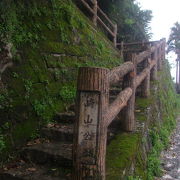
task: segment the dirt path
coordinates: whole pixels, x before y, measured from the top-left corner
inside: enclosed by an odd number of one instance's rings
[[[171,142],[170,146],[167,150],[162,153],[162,165],[164,172],[163,176],[160,178],[157,179],[160,180],[180,180],[180,115],[177,120],[177,127],[173,134],[171,138]]]

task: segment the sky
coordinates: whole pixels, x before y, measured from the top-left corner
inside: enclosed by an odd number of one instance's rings
[[[152,40],[158,40],[162,38],[166,38],[167,41],[170,33],[170,29],[174,24],[176,21],[180,22],[180,9],[179,11],[180,5],[180,0],[136,0],[140,5],[142,8],[143,9],[147,9],[152,10],[152,14],[153,16],[152,21],[150,25],[152,30],[153,35]],[[168,59],[172,67],[171,71],[172,77],[175,77],[175,61],[176,57],[173,53],[170,54],[166,56]]]

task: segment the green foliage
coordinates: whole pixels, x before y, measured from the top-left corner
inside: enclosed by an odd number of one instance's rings
[[[64,87],[63,85],[60,91],[60,96],[63,100],[65,102],[72,102],[70,103],[74,102],[74,101],[76,94],[76,88],[74,86],[70,85],[65,85]]]
[[[162,119],[163,120],[157,119],[155,120],[149,133],[150,134],[151,142],[153,147],[148,157],[148,178],[149,180],[153,180],[155,175],[156,176],[160,176],[162,174],[161,167],[161,162],[159,157],[162,150],[168,147],[169,143],[169,137],[176,124],[176,110],[178,109],[179,105],[178,99],[175,92],[173,83],[170,77],[169,68],[169,66],[167,62],[166,63],[164,67],[164,71],[159,74],[160,79],[159,80],[156,84],[157,88],[157,92],[152,92],[153,94],[152,99],[155,99],[160,102],[159,107],[161,111],[157,110],[153,113],[156,113],[158,117],[159,112]]]
[[[180,25],[177,21],[171,29],[171,32],[167,43],[168,45],[168,50],[167,50],[168,52],[173,51],[178,54],[180,54]]]
[[[8,92],[7,91],[4,91],[0,92],[0,110],[3,109],[1,110],[5,109],[3,110],[7,109],[5,110],[12,108],[12,100],[9,96]]]
[[[17,1],[11,0],[2,0],[0,3],[0,36],[3,43],[8,42],[13,45],[11,50],[13,55],[13,62],[14,66],[10,68],[3,74],[2,79],[6,90],[0,93],[0,124],[1,126],[7,122],[11,122],[11,130],[7,129],[2,130],[6,147],[3,153],[7,155],[13,150],[12,146],[22,144],[33,135],[34,129],[39,129],[40,126],[48,122],[51,122],[55,113],[64,111],[67,105],[72,103],[75,97],[76,91],[75,85],[77,76],[78,68],[82,66],[95,66],[111,68],[118,65],[122,62],[119,55],[119,52],[115,50],[111,43],[101,32],[95,31],[91,23],[70,0],[28,0],[21,0]],[[0,156],[0,160],[7,158],[4,156]]]
[[[140,134],[132,134],[124,133],[116,136],[114,140],[108,145],[107,150],[106,160],[107,172],[107,177],[106,175],[107,180],[114,180],[122,178],[121,176],[123,173],[123,168],[128,167],[131,165],[131,162],[134,157],[136,151],[138,147],[139,135]]]
[[[128,180],[143,180],[139,177],[137,176],[133,177],[135,176],[129,176],[125,179]]]
[[[25,98],[28,99],[30,96],[31,91],[32,93],[32,87],[33,85],[31,80],[24,80],[24,85],[26,92]]]
[[[4,137],[3,135],[0,135],[0,152],[1,154],[2,150],[4,150],[6,146],[5,144]]]
[[[114,0],[116,1],[108,0],[99,0],[100,7],[109,15],[111,19],[112,19],[117,23],[118,27],[118,37],[119,41],[129,41],[129,42],[133,41],[148,40],[151,36],[149,24],[151,20],[152,16],[152,12],[149,10],[142,10],[140,6],[137,2],[130,0],[125,0],[127,1],[121,0]]]

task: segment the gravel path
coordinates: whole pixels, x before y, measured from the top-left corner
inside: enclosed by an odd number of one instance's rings
[[[177,127],[173,134],[171,138],[171,142],[170,146],[167,150],[162,153],[162,165],[164,173],[162,177],[157,179],[160,180],[180,180],[180,117],[178,117],[177,122]]]

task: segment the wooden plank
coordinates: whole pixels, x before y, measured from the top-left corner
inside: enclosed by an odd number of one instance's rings
[[[125,62],[125,63],[118,67],[113,68],[110,72],[110,85],[116,84],[118,82],[122,79],[122,77],[134,69],[134,65],[133,63],[129,61],[130,62]]]
[[[106,122],[105,123],[108,128],[109,125],[114,119],[123,108],[127,105],[127,101],[128,101],[132,94],[132,90],[131,88],[127,88],[125,89],[121,92],[119,94],[115,100],[113,101],[115,102],[112,102],[107,111],[105,114],[105,118]]]

